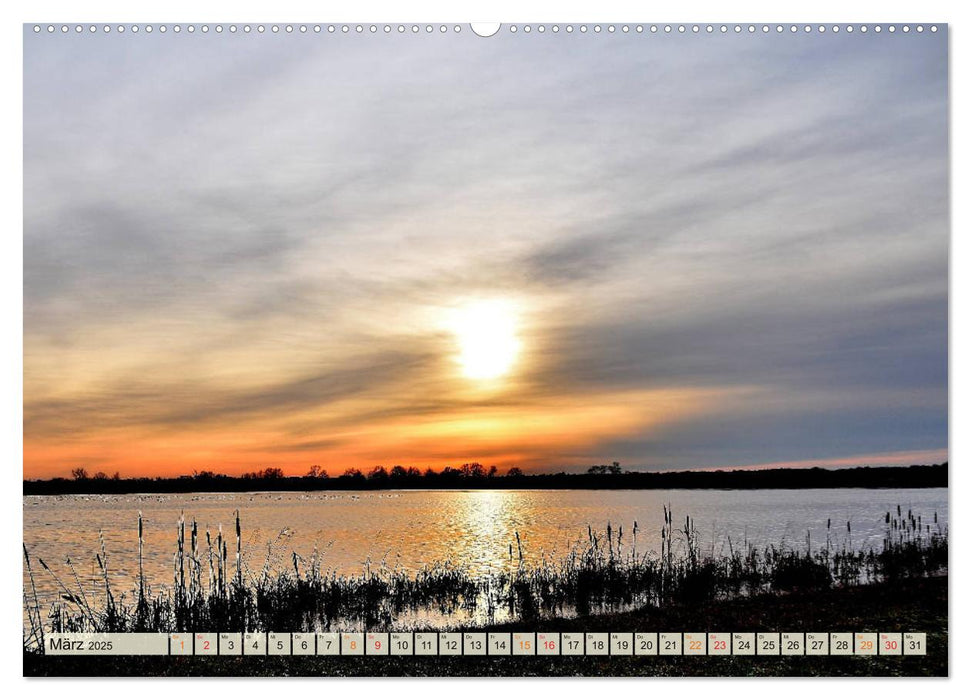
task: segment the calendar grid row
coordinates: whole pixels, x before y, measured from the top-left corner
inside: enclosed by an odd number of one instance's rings
[[[45,649],[48,654],[215,656],[622,656],[842,656],[867,655],[896,656],[926,654],[926,633],[906,632],[697,632],[420,632],[196,633],[57,634],[49,636]]]

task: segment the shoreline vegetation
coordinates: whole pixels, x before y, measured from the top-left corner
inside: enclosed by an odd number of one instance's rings
[[[737,489],[894,488],[939,488],[948,486],[948,463],[905,467],[787,468],[643,472],[624,470],[618,462],[607,465],[594,465],[584,473],[551,473],[529,474],[515,467],[500,475],[495,465],[488,468],[478,463],[467,463],[458,468],[446,467],[439,471],[398,466],[388,469],[380,465],[367,472],[351,468],[336,476],[331,476],[321,466],[313,465],[303,476],[287,476],[281,469],[270,467],[238,476],[231,476],[204,470],[177,477],[129,478],[97,472],[92,475],[81,466],[72,471],[72,479],[23,480],[23,495],[66,495],[280,491],[441,490],[494,489],[559,489],[582,490],[613,489]]]
[[[517,624],[538,628],[596,615],[664,615],[664,611],[701,606],[737,606],[754,599],[785,604],[795,595],[825,594],[871,586],[905,589],[913,583],[948,574],[948,532],[935,513],[930,519],[898,507],[882,518],[885,532],[880,548],[852,546],[852,523],[827,523],[826,535],[816,544],[807,536],[804,544],[759,546],[728,541],[726,554],[703,545],[691,516],[676,520],[669,507],[664,509],[660,552],[638,549],[639,527],[608,526],[601,532],[588,527],[587,537],[562,558],[527,563],[519,533],[510,544],[508,566],[501,572],[475,576],[450,561],[431,565],[413,573],[366,561],[362,574],[348,575],[325,570],[316,547],[309,560],[296,553],[273,552],[272,543],[252,567],[243,549],[241,518],[237,511],[234,532],[200,530],[198,523],[181,518],[177,526],[171,585],[161,586],[143,576],[142,520],[138,519],[138,561],[119,565],[139,572],[131,591],[114,590],[111,573],[117,567],[103,543],[94,557],[101,575],[97,589],[83,587],[70,557],[65,563],[72,575],[59,575],[24,544],[24,652],[42,650],[44,635],[51,632],[84,632],[305,631],[365,629],[450,629]],[[57,600],[40,600],[35,586],[38,576],[49,576],[59,587]]]
[[[765,594],[738,600],[642,609],[625,613],[592,615],[546,621],[527,630],[555,632],[672,631],[927,631],[927,656],[675,656],[562,656],[546,657],[348,656],[132,657],[89,656],[78,658],[23,652],[24,676],[430,676],[434,677],[509,676],[691,676],[714,677],[739,676],[948,676],[948,576],[940,576],[817,591],[794,591],[784,596]],[[489,631],[524,631],[522,624],[510,623],[489,627]]]

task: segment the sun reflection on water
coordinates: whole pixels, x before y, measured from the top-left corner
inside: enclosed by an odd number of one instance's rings
[[[722,554],[729,541],[762,545],[802,541],[811,529],[814,543],[824,538],[827,519],[853,522],[854,545],[880,545],[884,513],[900,504],[928,517],[936,512],[945,525],[948,519],[947,491],[943,489],[884,490],[861,493],[855,490],[789,491],[432,491],[341,493],[195,494],[107,496],[24,497],[24,541],[33,554],[52,564],[71,557],[79,576],[97,589],[102,578],[94,554],[100,551],[99,531],[103,535],[117,589],[131,591],[138,562],[137,514],[144,512],[144,571],[155,589],[171,583],[176,525],[181,514],[198,521],[202,543],[208,527],[214,538],[220,523],[229,538],[236,509],[242,518],[244,568],[259,572],[266,558],[269,544],[273,543],[272,565],[280,570],[292,568],[291,551],[309,560],[318,547],[323,572],[360,576],[368,559],[374,570],[383,564],[410,572],[445,561],[475,576],[511,570],[519,565],[516,533],[520,533],[525,564],[561,560],[577,542],[586,543],[587,528],[624,527],[626,544],[635,519],[639,524],[638,553],[660,550],[659,529],[663,506],[671,505],[677,517],[695,517],[705,545]],[[36,581],[40,593],[57,597],[59,589],[49,576]],[[73,576],[62,564],[58,573]],[[278,537],[285,528],[289,536]]]
[[[496,560],[496,553],[506,550],[515,538],[515,523],[521,520],[519,512],[525,505],[516,493],[505,491],[468,491],[459,493],[454,504],[454,514],[453,533],[460,548],[455,554],[465,563],[482,571],[494,570],[503,563]]]

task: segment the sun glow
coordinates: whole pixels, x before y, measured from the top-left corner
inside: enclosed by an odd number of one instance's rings
[[[459,347],[458,361],[465,376],[470,379],[481,380],[497,379],[510,371],[520,350],[520,342],[517,336],[517,319],[515,311],[511,304],[499,301],[479,301],[468,305],[457,311],[454,318],[453,328]]]

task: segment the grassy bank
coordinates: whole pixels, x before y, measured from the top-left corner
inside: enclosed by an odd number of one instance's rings
[[[782,595],[766,593],[731,601],[646,607],[630,612],[551,619],[526,627],[517,623],[493,626],[489,630],[596,631],[927,631],[928,655],[923,657],[490,657],[212,657],[208,658],[100,657],[72,658],[50,657],[24,652],[24,675],[33,676],[507,676],[947,676],[948,629],[947,576],[934,576],[815,591],[797,591]]]

